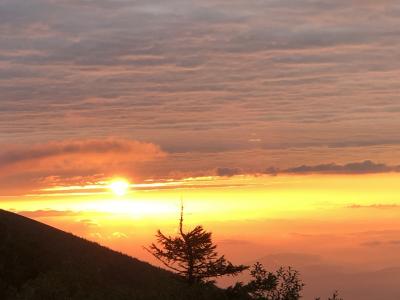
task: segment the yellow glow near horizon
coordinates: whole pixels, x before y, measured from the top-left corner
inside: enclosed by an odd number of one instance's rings
[[[115,195],[120,196],[124,196],[129,190],[130,184],[124,179],[115,179],[110,183],[109,188]]]
[[[41,190],[37,196],[33,195],[22,196],[3,200],[0,205],[3,209],[13,209],[17,211],[36,211],[40,210],[71,211],[81,214],[93,214],[94,219],[105,213],[119,218],[132,217],[149,220],[154,218],[167,222],[175,222],[180,208],[180,199],[183,195],[188,222],[199,223],[216,220],[221,221],[259,220],[264,219],[325,219],[338,220],[349,219],[353,222],[383,218],[382,222],[398,217],[398,210],[389,208],[400,205],[398,198],[400,174],[349,175],[269,176],[245,176],[226,178],[215,178],[194,180],[187,186],[184,181],[168,183],[133,184],[122,177],[116,177],[99,183],[97,188],[84,190],[85,193],[75,193],[76,187],[72,186],[74,193],[59,193],[70,187],[57,188],[54,193],[50,193],[51,197],[44,198]],[[135,195],[134,199],[129,198],[129,189],[134,189]],[[109,197],[110,193],[116,194],[114,199]]]
[[[165,234],[175,236],[179,222],[181,202],[183,197],[185,230],[190,230],[201,224],[210,231],[221,252],[239,263],[245,264],[271,253],[304,253],[319,257],[324,263],[352,268],[365,267],[368,271],[393,267],[393,262],[398,262],[400,257],[396,243],[400,229],[399,209],[400,205],[400,173],[383,174],[343,175],[241,176],[182,179],[178,181],[151,181],[132,183],[125,177],[113,177],[89,185],[75,186],[63,186],[37,191],[38,195],[17,196],[0,199],[0,207],[17,212],[39,221],[149,262],[156,263],[141,246],[151,244],[154,240],[154,234],[160,229]],[[52,197],[42,197],[48,194]]]

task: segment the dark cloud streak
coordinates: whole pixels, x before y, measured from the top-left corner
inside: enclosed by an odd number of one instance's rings
[[[376,163],[369,160],[363,162],[359,162],[349,163],[343,165],[335,164],[335,163],[315,165],[311,166],[307,165],[280,170],[272,167],[265,170],[265,173],[275,175],[279,173],[294,174],[308,174],[312,173],[323,174],[370,174],[379,173],[400,172],[400,166],[391,166],[384,164],[380,163]]]

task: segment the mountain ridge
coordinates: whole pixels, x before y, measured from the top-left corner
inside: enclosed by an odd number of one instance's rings
[[[165,270],[151,265],[129,256],[39,222],[4,210],[0,210],[0,299],[10,300],[25,299],[58,299],[105,299],[109,300],[144,299],[226,299],[224,292],[213,285],[188,287],[179,277]]]

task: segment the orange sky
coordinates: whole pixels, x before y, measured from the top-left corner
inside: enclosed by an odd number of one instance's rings
[[[277,262],[267,258],[268,264],[293,264],[304,272],[310,286],[305,292],[311,295],[330,292],[326,288],[316,289],[311,286],[323,287],[309,268],[312,264],[320,267],[325,275],[334,268],[348,273],[376,271],[400,266],[399,244],[400,224],[399,218],[400,208],[398,183],[400,174],[378,174],[348,175],[300,175],[211,177],[193,178],[176,181],[140,184],[131,184],[130,190],[124,195],[116,195],[109,187],[110,182],[102,182],[92,186],[58,187],[35,192],[29,195],[4,198],[0,207],[14,210],[27,216],[135,256],[141,259],[156,263],[142,247],[152,242],[157,228],[171,234],[176,233],[181,196],[184,200],[187,228],[200,224],[212,231],[221,251],[237,263],[248,263],[278,255]],[[337,287],[351,294],[351,289],[340,282]]]
[[[155,262],[141,247],[150,242],[157,228],[175,233],[180,200],[184,198],[188,227],[200,223],[212,230],[221,250],[237,262],[252,262],[258,258],[274,265],[291,263],[300,267],[309,283],[306,296],[327,295],[329,289],[340,288],[346,300],[377,300],[377,291],[386,291],[385,300],[400,299],[392,278],[400,277],[399,181],[400,177],[400,51],[400,7],[397,0],[299,0],[293,1],[203,0],[137,0],[73,0],[2,0],[0,5],[0,208],[9,209],[147,260]],[[118,196],[108,188],[118,177],[130,183],[129,193]],[[369,277],[381,280],[368,283]]]

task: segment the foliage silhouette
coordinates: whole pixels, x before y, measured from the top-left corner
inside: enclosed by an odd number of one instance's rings
[[[332,298],[330,297],[329,296],[328,300],[343,300],[343,298],[339,297],[339,295],[338,291],[335,291],[332,296]],[[314,300],[321,300],[321,298],[319,297]]]
[[[212,241],[212,233],[205,231],[202,226],[197,226],[191,231],[185,232],[183,228],[183,215],[184,209],[182,204],[179,225],[179,234],[173,237],[164,235],[159,229],[156,235],[157,244],[152,243],[149,248],[144,248],[167,267],[186,280],[189,284],[210,282],[212,278],[228,275],[233,276],[237,275],[248,268],[248,266],[240,265],[234,265],[223,256],[219,256],[216,250],[216,246]]]
[[[343,300],[343,298],[340,298],[339,295],[338,291],[335,291],[333,294],[332,298],[328,298],[328,300]]]
[[[275,273],[266,271],[261,263],[257,262],[252,268],[250,273],[253,279],[246,284],[239,282],[235,286],[228,288],[228,294],[237,299],[240,299],[246,296],[250,299],[259,300],[297,300],[301,298],[301,292],[304,286],[299,276],[299,272],[290,267],[286,268],[280,267]]]

